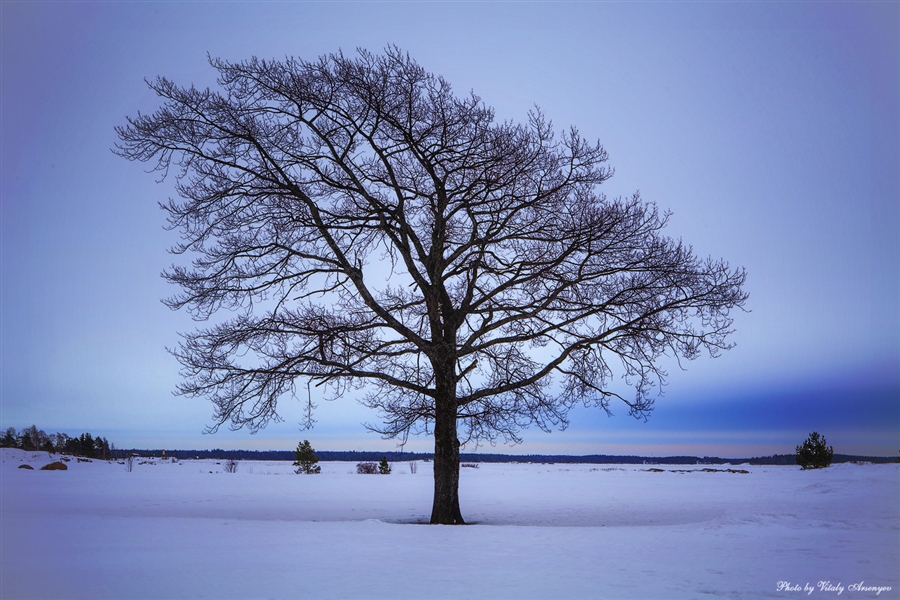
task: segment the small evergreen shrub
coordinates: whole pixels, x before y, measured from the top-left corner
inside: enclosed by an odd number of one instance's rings
[[[812,432],[806,441],[800,446],[796,446],[796,462],[804,469],[826,468],[831,464],[833,456],[833,448],[828,446],[824,437],[816,432]]]
[[[294,472],[298,474],[320,474],[321,468],[318,464],[318,459],[308,440],[299,443],[295,453],[296,460],[292,465],[298,467]]]
[[[378,470],[380,474],[386,475],[391,473],[391,468],[387,460],[386,456],[383,456],[379,464]]]
[[[362,462],[357,464],[357,474],[378,474],[378,466],[373,462]]]

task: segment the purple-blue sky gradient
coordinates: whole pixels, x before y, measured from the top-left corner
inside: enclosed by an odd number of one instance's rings
[[[715,360],[704,358],[670,369],[669,385],[648,423],[632,420],[622,406],[611,419],[601,412],[576,409],[566,432],[525,431],[523,445],[486,451],[664,455],[689,454],[734,457],[789,453],[815,428],[840,453],[895,456],[900,448],[900,6],[893,2],[815,3],[580,3],[360,2],[335,3],[7,2],[0,3],[2,146],[0,181],[0,303],[0,428],[34,425],[49,431],[101,433],[121,447],[291,449],[305,437],[319,450],[394,448],[360,425],[377,417],[350,399],[320,404],[314,430],[299,432],[300,406],[287,398],[279,405],[285,421],[252,436],[244,431],[201,436],[213,406],[170,395],[178,380],[178,363],[164,351],[195,324],[158,301],[175,292],[158,275],[173,259],[167,253],[176,235],[165,231],[158,203],[174,193],[173,185],[110,153],[124,116],[153,111],[159,103],[141,80],[163,74],[181,84],[215,85],[207,54],[229,59],[303,57],[396,44],[463,94],[472,89],[504,119],[522,120],[535,104],[561,129],[573,125],[604,144],[616,173],[603,190],[610,196],[640,194],[673,212],[669,233],[693,245],[697,254],[723,258],[748,269],[749,313],[736,314],[736,348]],[[432,442],[420,437],[406,447],[427,452]]]

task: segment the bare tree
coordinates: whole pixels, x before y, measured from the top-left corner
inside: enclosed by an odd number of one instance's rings
[[[182,241],[173,251],[194,256],[192,266],[174,266],[164,275],[183,290],[166,303],[204,321],[222,308],[235,312],[232,319],[186,334],[174,353],[185,368],[180,394],[209,397],[216,407],[211,432],[224,424],[254,431],[279,418],[275,407],[282,396],[297,396],[298,384],[328,386],[335,398],[365,387],[362,403],[378,410],[384,424],[370,428],[392,438],[427,432],[435,438],[433,523],[463,523],[458,498],[460,439],[517,441],[521,427],[565,427],[567,410],[580,403],[608,410],[612,399],[624,401],[633,416],[645,416],[666,376],[659,363],[664,354],[688,359],[729,348],[730,310],[743,305],[745,272],[719,260],[697,258],[690,248],[661,234],[669,216],[638,197],[609,199],[597,187],[612,176],[603,146],[585,141],[574,127],[558,136],[538,109],[522,124],[495,121],[493,111],[476,96],[455,97],[449,84],[392,46],[384,54],[332,55],[313,61],[209,61],[218,72],[221,91],[181,87],[163,77],[147,83],[164,101],[155,113],[131,118],[119,128],[116,152],[127,159],[148,162],[165,177],[174,168],[179,198],[165,204],[171,228],[181,232]],[[615,371],[625,376],[637,391],[633,398],[620,397],[608,386]],[[306,393],[306,427],[312,424],[313,399]]]
[[[48,450],[52,452],[52,445],[48,446],[50,438],[43,430],[39,430],[35,425],[29,427],[22,430],[20,437],[23,440],[22,447],[27,450]]]
[[[366,462],[361,462],[356,464],[357,470],[357,474],[378,474],[378,465],[374,462],[368,461]]]

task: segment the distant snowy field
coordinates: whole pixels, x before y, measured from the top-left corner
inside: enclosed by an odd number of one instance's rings
[[[67,471],[37,471],[57,456],[2,448],[0,460],[0,599],[150,599],[437,598],[484,599],[900,597],[900,465],[837,465],[825,470],[803,472],[797,467],[744,467],[750,474],[698,471],[704,467],[657,466],[663,473],[636,465],[488,464],[462,469],[460,491],[463,515],[474,526],[421,526],[430,516],[432,481],[431,464],[419,462],[413,475],[408,463],[394,463],[391,476],[356,475],[354,463],[322,462],[322,475],[297,476],[288,462],[242,461],[234,474],[213,460],[169,462],[137,460],[131,473],[118,463],[69,461]],[[27,462],[36,470],[18,469]]]

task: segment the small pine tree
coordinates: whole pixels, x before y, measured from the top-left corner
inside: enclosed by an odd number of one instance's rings
[[[15,428],[9,427],[6,431],[4,436],[0,442],[0,447],[4,447],[13,448],[17,447],[17,437]]]
[[[391,468],[387,460],[386,456],[383,456],[379,464],[378,470],[380,474],[391,474]]]
[[[817,432],[812,432],[806,441],[800,446],[796,446],[796,462],[804,469],[826,468],[831,464],[833,456],[833,447],[828,447],[824,436],[820,436]]]
[[[300,442],[295,452],[296,460],[292,465],[298,467],[295,472],[298,474],[317,474],[321,472],[321,467],[317,465],[318,459],[308,440],[304,440],[301,444]]]

